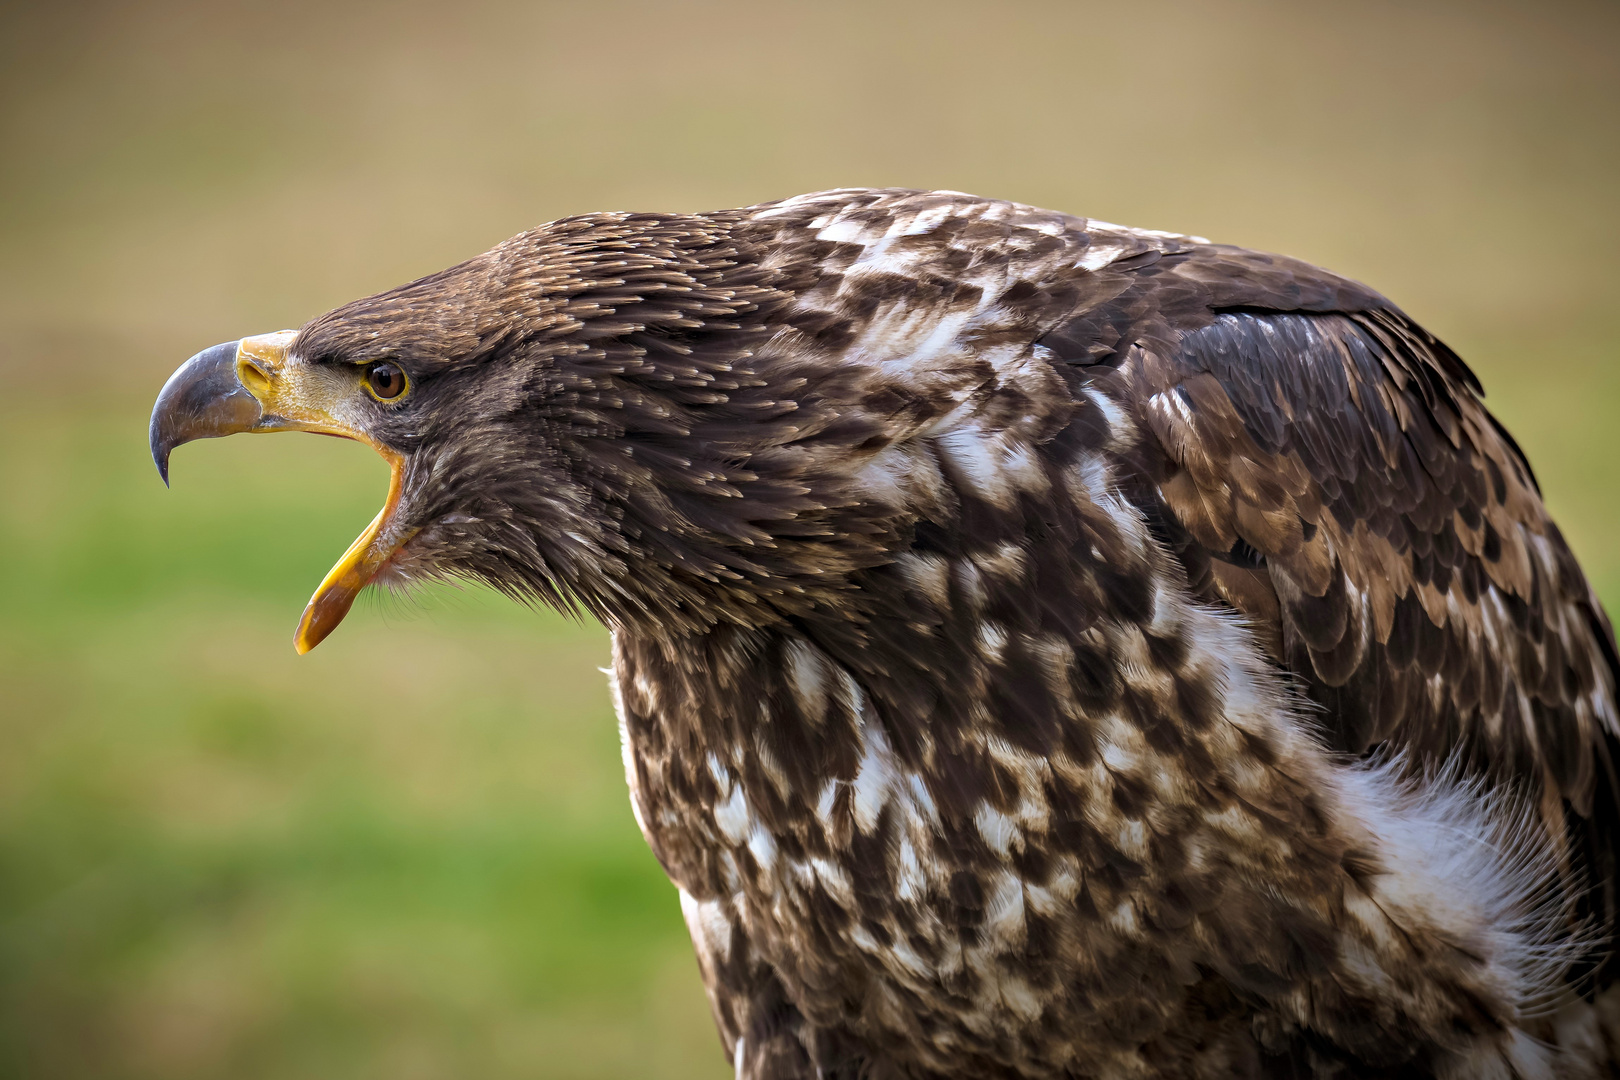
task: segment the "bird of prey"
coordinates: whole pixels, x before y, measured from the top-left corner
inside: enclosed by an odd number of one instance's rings
[[[552,221],[454,267],[276,332],[201,351],[177,371],[158,397],[150,437],[160,470],[183,441],[244,431],[312,430],[367,442],[393,467],[386,505],[318,588],[296,631],[300,653],[322,641],[367,584],[456,577],[599,617],[613,632],[612,682],[633,809],[646,840],[676,886],[727,1057],[747,1080],[1325,1077],[1566,1078],[1618,1075],[1620,996],[1610,942],[1616,911],[1618,664],[1611,625],[1544,505],[1531,469],[1459,356],[1370,288],[1290,258],[950,192],[842,189],[714,213],[598,213]]]

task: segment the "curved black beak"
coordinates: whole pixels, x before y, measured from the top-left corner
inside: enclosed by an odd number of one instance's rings
[[[390,487],[383,509],[327,575],[300,620],[294,646],[305,654],[336,628],[360,592],[417,529],[399,519],[407,460],[401,453],[374,440],[343,405],[360,391],[359,372],[306,363],[288,353],[299,332],[288,329],[221,344],[194,355],[172,375],[160,392],[151,417],[150,445],[153,458],[166,484],[170,452],[184,442],[245,432],[306,431],[358,440],[371,446],[390,463]]]
[[[151,452],[161,476],[167,486],[169,455],[175,447],[196,439],[218,437],[252,430],[264,414],[259,401],[244,387],[237,374],[238,342],[233,341],[217,345],[194,355],[169,378],[159,394],[151,417],[149,435]]]

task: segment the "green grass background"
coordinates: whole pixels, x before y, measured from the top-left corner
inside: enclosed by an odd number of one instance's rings
[[[300,322],[340,302],[440,268],[541,220],[599,208],[702,210],[850,183],[956,188],[1301,255],[1377,285],[1469,357],[1541,475],[1548,499],[1606,598],[1620,604],[1617,287],[1620,283],[1620,9],[1605,3],[878,3],[406,3],[12,4],[0,8],[0,1077],[291,1079],[724,1076],[674,898],[631,821],[605,683],[606,633],[467,590],[364,603],[320,650],[298,659],[290,635],[307,594],[381,503],[387,470],[361,446],[314,438],[232,439],[183,447],[165,492],[145,454],[146,412],[165,375],[199,347]]]

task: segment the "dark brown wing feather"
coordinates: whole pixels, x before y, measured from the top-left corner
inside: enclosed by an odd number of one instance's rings
[[[1093,336],[1105,325],[1120,343],[1109,356],[1080,358],[1140,425],[1136,498],[1183,561],[1195,589],[1247,615],[1276,659],[1299,677],[1335,745],[1350,753],[1401,749],[1422,769],[1459,757],[1467,771],[1529,790],[1550,827],[1565,833],[1570,872],[1586,885],[1581,912],[1615,926],[1616,756],[1616,689],[1620,677],[1611,625],[1544,506],[1531,470],[1510,436],[1482,405],[1478,380],[1454,353],[1374,293],[1299,262],[1211,245],[1171,251],[1113,299],[1047,336],[1046,344]],[[1598,985],[1614,981],[1614,964],[1600,963]]]

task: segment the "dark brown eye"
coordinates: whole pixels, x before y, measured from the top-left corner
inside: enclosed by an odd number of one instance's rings
[[[371,393],[377,398],[383,400],[392,400],[402,395],[407,388],[407,377],[401,368],[390,362],[381,362],[370,365],[366,370],[364,380]]]

